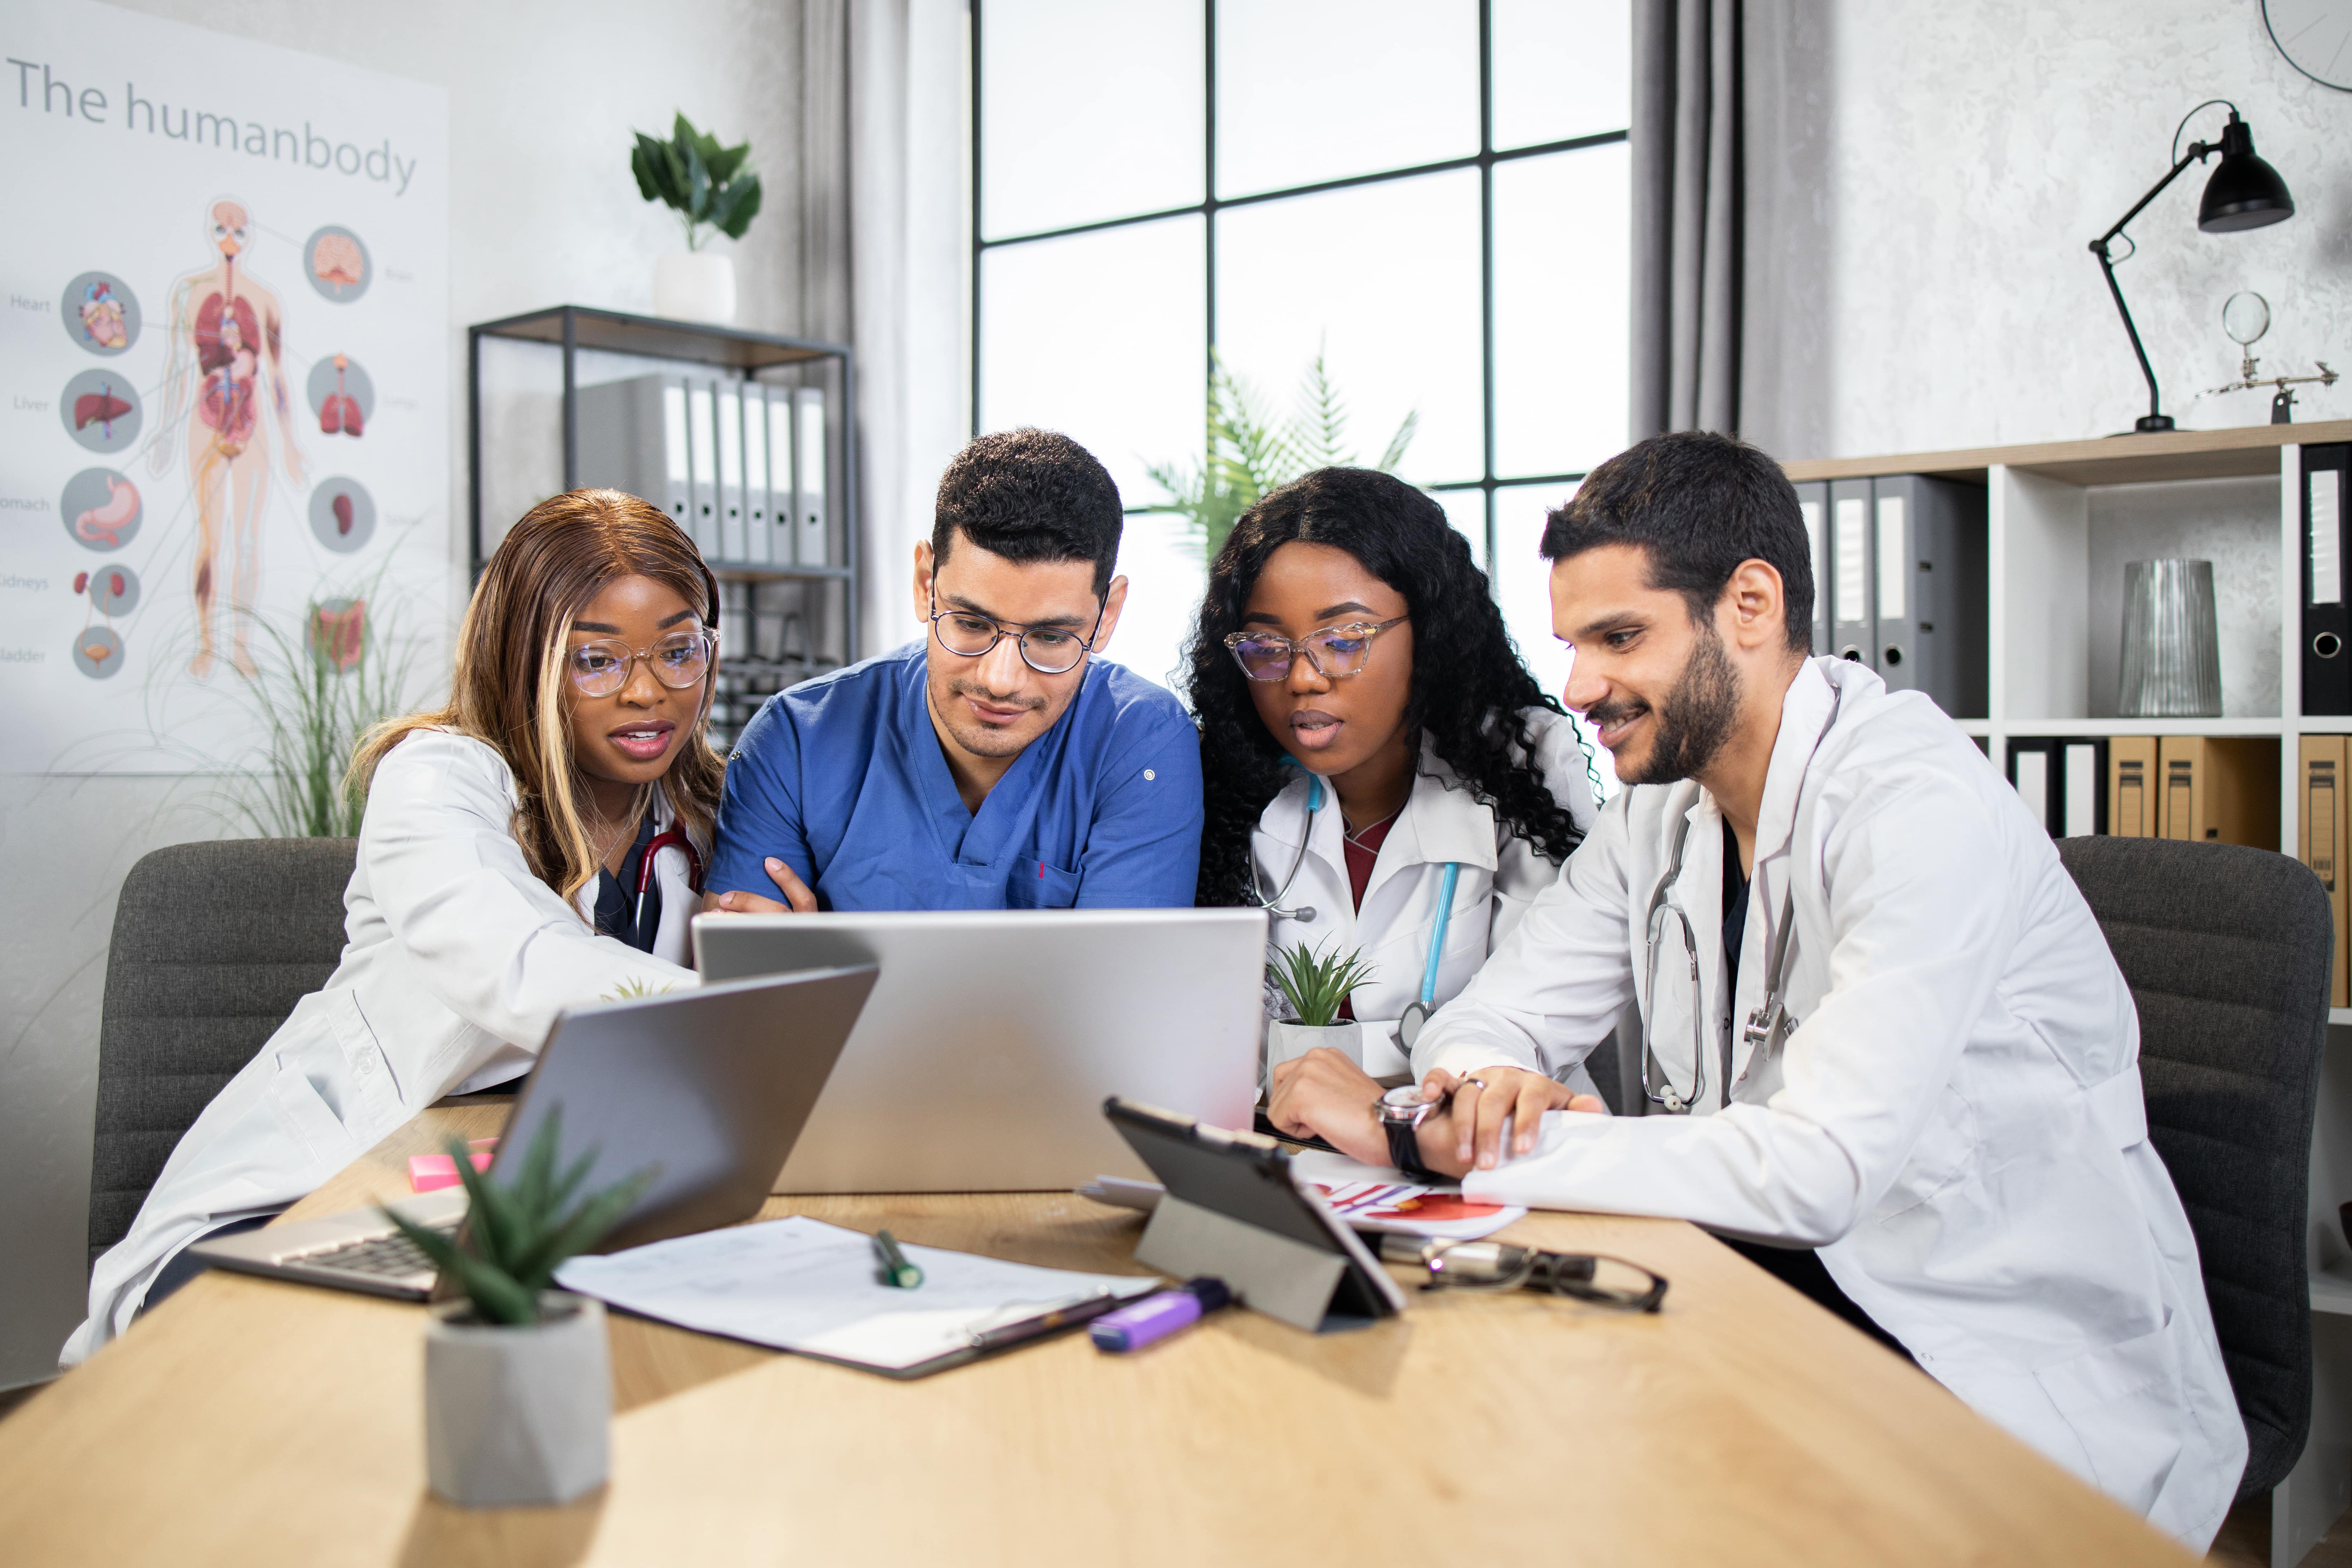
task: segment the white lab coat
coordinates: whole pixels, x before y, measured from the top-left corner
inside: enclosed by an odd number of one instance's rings
[[[526,1071],[558,1013],[633,983],[656,988],[693,985],[687,939],[696,903],[683,851],[667,846],[655,858],[664,901],[654,957],[592,931],[593,882],[573,908],[530,871],[509,826],[520,804],[509,768],[489,745],[451,731],[414,731],[383,757],[370,792],[345,901],[347,942],[339,966],[320,990],[308,995],[183,1136],[125,1237],[96,1264],[87,1320],[66,1344],[60,1364],[75,1364],[129,1326],[161,1266],[203,1232],[236,1217],[276,1212],[307,1194],[399,1125],[446,1094],[498,1084]],[[656,795],[656,821],[667,826],[670,808]]]
[[[1251,842],[1258,885],[1284,910],[1314,910],[1313,921],[1276,916],[1269,925],[1269,955],[1302,942],[1318,952],[1359,951],[1374,975],[1350,994],[1354,1014],[1362,1026],[1365,1069],[1376,1076],[1404,1074],[1409,1065],[1392,1042],[1397,1021],[1420,994],[1446,863],[1461,865],[1433,995],[1441,1006],[1461,991],[1542,889],[1556,882],[1560,870],[1525,839],[1501,831],[1494,814],[1425,743],[1412,791],[1379,848],[1360,911],[1353,907],[1344,849],[1345,821],[1328,782],[1310,826],[1306,811],[1311,781],[1304,775],[1286,785],[1265,809]],[[1546,787],[1580,830],[1591,831],[1598,811],[1572,721],[1538,707],[1524,713]],[[1594,1092],[1580,1066],[1573,1069],[1579,1091]],[[1296,858],[1299,870],[1286,891],[1277,895]],[[1303,859],[1298,854],[1302,831],[1307,839]]]
[[[1859,665],[1815,658],[1788,689],[1758,824],[1748,910],[1731,1007],[1722,1005],[1721,814],[1696,784],[1628,788],[1486,968],[1420,1039],[1415,1068],[1464,1071],[1498,1062],[1558,1070],[1607,1036],[1625,1000],[1638,996],[1668,1076],[1688,1091],[1687,962],[1673,940],[1654,996],[1646,995],[1646,910],[1668,866],[1676,823],[1690,825],[1676,898],[1695,929],[1711,1058],[1727,1016],[1735,1051],[1731,1105],[1717,1110],[1712,1073],[1696,1117],[1548,1114],[1535,1152],[1466,1181],[1465,1192],[1493,1201],[1685,1218],[1730,1233],[1812,1246],[1838,1287],[1971,1407],[2202,1552],[2229,1508],[2248,1452],[2183,1207],[2146,1130],[2135,1003],[2089,910],[2042,830],[1973,744],[1922,695],[1892,693]],[[1780,1050],[1759,1060],[1742,1026],[1763,997],[1769,938],[1792,889],[1794,937],[1786,998],[1797,1025]]]

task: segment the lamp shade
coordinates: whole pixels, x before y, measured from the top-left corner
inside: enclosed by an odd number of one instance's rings
[[[2220,163],[2209,179],[2200,200],[2198,227],[2207,233],[2229,233],[2264,226],[2291,217],[2295,211],[2292,197],[2277,171],[2256,154],[2250,129],[2233,110],[2222,132]]]

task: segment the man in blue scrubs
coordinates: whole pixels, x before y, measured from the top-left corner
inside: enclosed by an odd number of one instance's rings
[[[1123,524],[1119,498],[1108,473],[1082,447],[1059,434],[1026,428],[981,437],[952,460],[940,485],[932,539],[916,549],[913,595],[926,639],[792,689],[770,700],[745,729],[728,767],[704,908],[734,911],[1192,906],[1202,816],[1197,731],[1173,695],[1118,665],[1097,658],[1119,620],[1128,581],[1113,574]]]

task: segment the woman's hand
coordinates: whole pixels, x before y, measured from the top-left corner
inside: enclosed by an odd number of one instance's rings
[[[1348,1155],[1369,1164],[1384,1166],[1390,1163],[1387,1138],[1378,1120],[1381,1086],[1345,1054],[1328,1047],[1318,1047],[1301,1056],[1276,1064],[1271,1073],[1268,1118],[1278,1130],[1294,1136],[1319,1136]]]
[[[764,861],[765,868],[784,898],[782,902],[746,891],[731,891],[721,894],[705,894],[700,911],[751,914],[811,913],[818,911],[816,897],[784,861],[772,856]]]
[[[1546,1075],[1505,1066],[1479,1068],[1473,1075],[1459,1079],[1441,1069],[1431,1071],[1423,1083],[1424,1097],[1436,1100],[1450,1092],[1454,1097],[1449,1115],[1433,1120],[1423,1130],[1424,1157],[1433,1167],[1448,1171],[1489,1170],[1500,1163],[1502,1128],[1507,1119],[1514,1123],[1511,1154],[1523,1155],[1533,1151],[1544,1110],[1558,1110],[1601,1112],[1607,1109],[1597,1097],[1575,1094]],[[1440,1126],[1454,1146],[1433,1152],[1428,1147]]]

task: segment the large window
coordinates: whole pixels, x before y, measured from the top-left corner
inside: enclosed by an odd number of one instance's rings
[[[1413,428],[1396,471],[1435,494],[1476,550],[1529,664],[1550,690],[1564,682],[1568,657],[1550,637],[1542,564],[1534,552],[1544,511],[1626,438],[1628,0],[974,0],[974,428],[1036,425],[1066,431],[1104,460],[1126,501],[1129,606],[1110,656],[1170,684],[1206,575],[1200,541],[1148,470],[1199,463],[1212,368],[1221,364],[1273,419],[1286,418],[1318,361],[1346,412],[1344,449],[1372,464],[1409,417]]]

